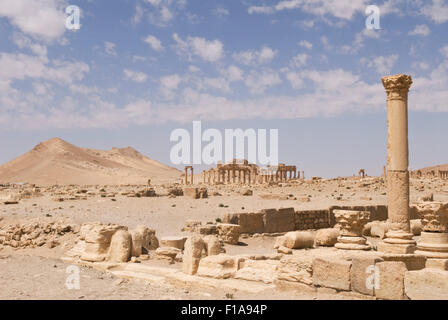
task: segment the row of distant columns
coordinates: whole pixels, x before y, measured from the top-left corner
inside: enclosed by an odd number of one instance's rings
[[[285,181],[293,179],[300,179],[300,172],[292,170],[283,170],[266,174],[258,174],[254,172],[246,170],[232,169],[227,170],[215,170],[203,171],[203,183],[214,183],[218,182],[223,183],[246,183],[250,184],[255,183],[268,183],[272,181]],[[302,179],[304,179],[304,171],[302,171]]]
[[[448,179],[448,171],[438,171],[439,175],[439,178],[444,179]]]
[[[233,183],[246,183],[250,184],[254,182],[254,177],[255,179],[256,174],[252,174],[252,171],[235,169],[233,170],[219,170],[203,171],[203,182],[205,183],[226,182],[230,183],[231,179]]]
[[[278,181],[285,181],[293,179],[300,179],[300,171],[290,170],[278,170],[280,171],[273,172],[269,172],[265,174],[260,175],[260,183],[267,183],[273,181],[277,182]],[[304,176],[304,171],[302,171],[302,180]]]

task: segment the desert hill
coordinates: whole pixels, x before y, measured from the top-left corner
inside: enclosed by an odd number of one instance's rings
[[[54,138],[39,144],[33,149],[27,153],[5,164],[0,167],[0,183],[13,182],[27,182],[39,185],[68,184],[146,184],[148,179],[155,182],[165,182],[177,180],[182,175],[180,171],[144,156],[134,149],[130,147],[120,149],[116,148],[107,151],[103,150],[87,149],[78,147],[58,138]]]

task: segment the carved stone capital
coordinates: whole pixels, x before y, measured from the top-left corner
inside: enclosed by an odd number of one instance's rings
[[[409,89],[413,82],[411,76],[402,74],[397,74],[399,75],[387,76],[382,78],[383,85],[386,90],[387,94],[387,100],[402,99],[407,99],[407,96]]]
[[[347,236],[358,237],[362,236],[362,231],[365,224],[369,222],[370,218],[370,212],[366,211],[339,210],[333,210],[336,220],[337,226],[340,230],[340,234],[343,236]]]
[[[417,212],[421,218],[422,222],[423,231],[430,232],[448,233],[448,203],[436,202],[423,202],[415,205]]]

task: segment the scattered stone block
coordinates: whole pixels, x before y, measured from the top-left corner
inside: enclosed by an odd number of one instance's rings
[[[282,238],[283,238],[283,246],[284,246],[291,249],[297,249],[312,248],[314,245],[314,237],[312,233],[304,231],[296,231],[292,232],[289,232],[285,234]]]
[[[217,226],[219,237],[226,243],[237,245],[239,241],[239,237],[241,232],[241,227],[239,226],[240,225],[219,223]]]
[[[313,280],[312,273],[313,275],[312,261],[312,257],[306,257],[299,255],[289,255],[287,256],[283,256],[280,261],[278,276],[278,280],[290,282],[296,282],[308,285],[313,285]]]
[[[210,256],[204,258],[200,260],[199,266],[197,271],[197,275],[219,279],[227,279],[233,277],[237,270],[238,272],[240,262],[245,260],[243,259],[245,258],[230,256],[223,254],[218,255]]]
[[[291,254],[293,253],[292,249],[288,248],[284,246],[280,246],[277,248],[277,252],[279,253],[286,254]]]
[[[421,219],[413,219],[415,220],[410,220],[410,227],[411,233],[412,233],[416,236],[420,236],[422,231],[423,226],[422,225]]]
[[[221,253],[225,253],[225,250],[222,243],[217,236],[213,235],[208,235],[203,238],[208,256],[215,255],[217,255]]]
[[[202,225],[201,221],[195,220],[186,220],[184,228],[183,227],[182,231],[191,232],[197,232],[198,230]]]
[[[339,230],[335,228],[328,228],[324,229],[321,229],[317,231],[315,238],[315,244],[318,246],[329,246],[329,247],[333,246],[337,243],[337,239],[339,235]]]
[[[176,256],[180,253],[181,253],[181,250],[177,248],[171,247],[160,247],[155,250],[156,255],[160,258],[164,258],[163,259],[167,258],[171,260],[174,260]]]
[[[207,224],[209,225],[201,226],[198,229],[199,234],[204,235],[213,235],[218,233],[217,226],[213,224]]]
[[[127,230],[127,228],[123,226],[115,225],[105,225],[98,223],[93,223],[91,224],[85,224],[81,227],[80,232],[80,239],[86,242],[85,249],[81,256],[81,260],[92,262],[98,262],[103,261],[107,258],[111,242],[112,237],[117,231],[122,230]]]
[[[352,262],[338,258],[315,258],[312,264],[313,268],[313,281],[314,285],[322,287],[332,288],[341,291],[350,291],[351,287],[350,282],[350,273]]]
[[[122,230],[118,230],[112,237],[110,247],[109,255],[107,260],[114,262],[128,262],[131,256],[132,246],[132,239],[131,235],[128,231]]]
[[[187,187],[189,188],[184,188],[183,192],[184,196],[194,199],[199,199],[208,198],[208,192],[207,188],[201,188]]]
[[[199,266],[199,263],[202,257],[203,252],[207,251],[205,243],[201,237],[197,235],[191,235],[185,243],[185,248],[183,256],[183,264],[182,269],[184,273],[192,275],[196,274]]]
[[[398,254],[396,255],[405,254],[412,254],[414,253],[416,248],[415,245],[405,244],[400,244],[402,245],[396,244],[391,244],[383,242],[381,242],[377,244],[377,251],[380,252],[391,254]]]
[[[175,188],[170,188],[168,191],[168,195],[175,196],[183,196],[184,194],[183,190],[181,188],[173,187]]]
[[[405,294],[412,300],[448,300],[448,271],[433,269],[424,269],[417,271],[408,271],[405,273],[404,280]]]
[[[386,261],[384,262],[380,262],[376,264],[378,271],[379,280],[378,284],[375,288],[375,293],[376,297],[380,299],[393,300],[406,300],[407,298],[404,289],[404,281],[405,273],[408,271],[404,262],[398,261]]]
[[[435,259],[429,258],[426,260],[426,264],[425,266],[426,268],[437,269],[445,271],[448,271],[448,259]]]
[[[234,273],[234,278],[252,281],[260,281],[266,283],[273,283],[277,277],[278,267],[280,263],[278,260],[245,260],[240,262],[239,269]]]
[[[375,281],[380,280],[375,278],[378,274],[375,274],[375,265],[380,262],[385,261],[379,257],[356,257],[352,259],[351,276],[351,290],[362,294],[374,296],[375,294],[374,289],[375,285]]]
[[[134,257],[139,257],[142,253],[144,236],[144,227],[140,227],[130,231],[132,242],[132,246],[131,255]]]
[[[424,255],[420,254],[394,254],[378,252],[378,255],[385,261],[400,261],[404,263],[405,263],[407,270],[411,271],[418,270],[425,268],[426,262],[426,258]]]
[[[199,199],[199,189],[197,188],[184,188],[183,192],[184,196],[190,198],[195,199]]]
[[[184,248],[185,243],[187,239],[187,237],[183,236],[170,236],[166,237],[162,237],[160,240],[160,246],[165,247],[172,247],[180,249],[178,250],[183,250]]]

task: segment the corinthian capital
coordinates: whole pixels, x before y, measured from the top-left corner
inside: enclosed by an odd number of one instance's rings
[[[382,82],[387,92],[388,91],[397,92],[404,91],[408,91],[410,87],[413,82],[411,76],[402,74],[397,74],[399,75],[387,76],[382,78]]]
[[[448,232],[448,203],[438,202],[423,202],[415,205],[417,212],[420,216],[422,221],[423,230],[427,232]]]

